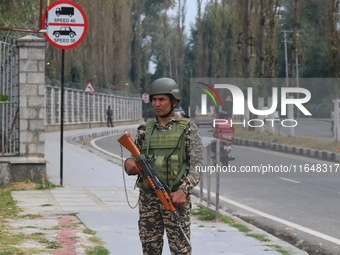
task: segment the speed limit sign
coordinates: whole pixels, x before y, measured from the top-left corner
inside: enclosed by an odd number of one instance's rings
[[[46,12],[43,17],[42,24],[42,28],[46,30],[45,35],[46,39],[54,46],[58,48],[65,49],[69,49],[77,46],[85,37],[88,27],[88,22],[85,14],[81,7],[71,1],[67,0],[60,0],[48,6]]]

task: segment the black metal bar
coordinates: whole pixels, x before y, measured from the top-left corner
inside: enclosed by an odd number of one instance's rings
[[[61,75],[61,108],[60,117],[61,115],[60,124],[60,185],[63,186],[63,145],[64,119],[64,65],[65,55],[65,51],[66,50],[62,49],[62,56]]]

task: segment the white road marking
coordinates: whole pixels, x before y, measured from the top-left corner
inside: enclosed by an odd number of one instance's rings
[[[340,245],[340,239],[335,238],[333,237],[319,232],[302,226],[297,224],[280,218],[266,213],[250,207],[222,196],[220,196],[220,200],[236,206],[243,209],[261,216],[272,220],[286,225],[293,228],[301,231],[315,236],[334,243]],[[211,192],[211,195],[216,197],[215,193]],[[208,191],[205,189],[202,190],[206,193]],[[198,190],[200,189],[198,188],[194,188]]]
[[[91,146],[92,146],[96,149],[104,153],[116,158],[121,159],[121,156],[111,153],[108,151],[101,148],[95,144],[96,141],[103,138],[104,137],[101,137],[91,140]],[[124,161],[127,158],[123,158]],[[109,136],[111,136],[110,134]]]
[[[282,177],[278,177],[279,179],[291,182],[296,183],[301,183],[301,182],[293,180],[293,179],[284,178]]]

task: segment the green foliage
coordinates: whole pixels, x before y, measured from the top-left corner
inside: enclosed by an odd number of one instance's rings
[[[25,252],[19,249],[20,248],[13,247],[9,247],[7,248],[6,248],[0,251],[0,255],[25,255]]]
[[[264,234],[260,234],[248,233],[247,236],[252,237],[263,242],[268,242],[271,240]]]
[[[267,246],[272,248],[275,249],[275,250],[283,255],[289,255],[292,254],[288,251],[283,249],[284,248],[278,245],[267,245]]]
[[[39,1],[23,0],[10,0],[12,1],[4,0],[0,0],[0,26],[8,26],[18,28],[30,28],[30,29],[34,28],[38,29],[40,21],[39,18]]]
[[[0,102],[3,101],[1,102],[9,101],[9,96],[2,94],[0,94]]]
[[[75,61],[72,65],[70,72],[71,72],[71,81],[74,82],[80,82],[82,81],[84,77],[83,72],[83,68],[80,62],[79,61]]]
[[[215,219],[215,213],[213,211],[206,209],[205,209],[202,207],[197,207],[191,211],[191,214],[194,215],[198,216],[198,219],[202,221],[213,220]]]
[[[0,217],[3,218],[10,218],[15,217],[18,213],[19,211],[13,199],[12,198],[10,190],[0,188]]]
[[[84,232],[86,234],[93,235],[97,234],[95,233],[97,232],[91,229],[88,228],[84,229],[83,233]]]
[[[107,255],[111,253],[104,247],[102,246],[96,246],[94,247],[89,247],[91,248],[87,247],[86,250],[86,255]]]

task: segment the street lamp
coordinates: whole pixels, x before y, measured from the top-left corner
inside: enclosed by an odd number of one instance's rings
[[[128,95],[128,91],[129,93],[128,89],[128,85],[130,84],[126,83],[125,84],[126,88],[125,91],[125,95],[127,98]]]

